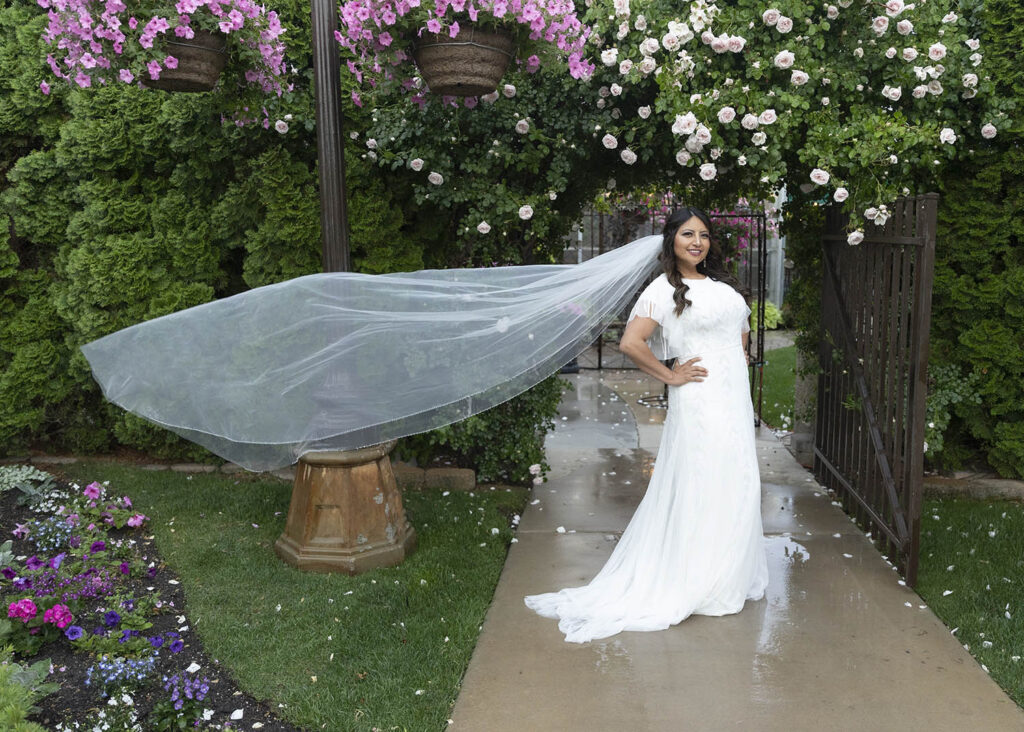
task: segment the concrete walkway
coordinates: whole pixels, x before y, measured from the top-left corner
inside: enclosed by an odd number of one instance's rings
[[[557,430],[549,437],[548,454],[553,470],[524,513],[453,713],[451,729],[475,732],[703,730],[929,730],[1024,730],[1024,715],[913,591],[899,584],[899,577],[864,535],[767,430],[757,436],[762,476],[762,511],[768,550],[770,579],[766,597],[732,616],[692,616],[666,632],[630,632],[585,644],[565,643],[555,621],[537,616],[523,605],[523,596],[587,583],[603,564],[643,494],[652,466],[665,411],[637,406],[636,397],[646,392],[660,393],[659,385],[636,371],[573,375],[574,390],[566,394]]]

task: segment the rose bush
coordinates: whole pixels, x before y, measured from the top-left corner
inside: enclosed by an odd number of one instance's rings
[[[543,70],[534,76],[510,75],[514,93],[465,100],[463,112],[449,99],[401,135],[394,130],[410,121],[407,102],[397,97],[377,97],[368,135],[389,142],[376,152],[378,165],[406,168],[413,155],[446,175],[447,184],[428,196],[433,205],[459,213],[474,196],[487,197],[493,183],[465,175],[482,154],[492,166],[509,150],[530,156],[533,148],[553,151],[562,174],[536,177],[496,203],[502,216],[486,213],[489,223],[506,222],[505,231],[518,226],[516,210],[529,203],[538,237],[551,230],[550,220],[566,216],[565,199],[584,202],[611,177],[621,186],[659,184],[712,204],[745,198],[773,199],[783,184],[840,204],[851,214],[850,244],[862,240],[864,221],[884,224],[891,212],[891,202],[903,193],[931,188],[950,163],[968,157],[1009,127],[1012,101],[995,94],[979,41],[984,24],[979,1],[874,4],[843,0],[818,8],[796,0],[767,3],[743,0],[728,5],[698,0],[682,6],[661,0],[632,9],[629,0],[593,0],[581,21],[592,30],[586,43],[596,71],[557,90]],[[483,212],[462,218],[456,234],[471,244]],[[442,129],[458,130],[458,150],[451,137],[437,134]],[[530,120],[527,134],[516,132],[522,119]],[[413,178],[417,192],[424,188],[420,178]]]
[[[584,20],[595,30],[590,40],[602,64],[589,83],[596,88],[596,105],[609,111],[604,130],[640,151],[641,161],[664,165],[666,127],[674,138],[676,163],[706,181],[729,177],[737,193],[769,198],[786,182],[814,190],[845,205],[856,228],[866,219],[882,225],[890,213],[885,205],[911,189],[932,184],[943,163],[967,153],[964,141],[990,139],[1008,126],[1009,101],[996,97],[980,51],[980,3],[907,3],[891,0],[883,4],[841,0],[818,8],[799,1],[722,3],[697,0],[682,8],[666,2],[646,3],[634,12],[628,0],[594,2]],[[624,88],[621,95],[601,94],[613,84]],[[648,123],[650,105],[658,125]]]

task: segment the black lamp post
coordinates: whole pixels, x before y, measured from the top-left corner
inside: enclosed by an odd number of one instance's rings
[[[312,42],[321,210],[322,244],[322,267],[325,272],[350,271],[350,261],[346,201],[344,147],[340,98],[340,57],[334,35],[337,24],[337,8],[335,0],[311,0]]]

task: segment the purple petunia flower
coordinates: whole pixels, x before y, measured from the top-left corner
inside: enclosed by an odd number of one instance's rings
[[[68,541],[68,546],[73,549],[75,549],[79,547],[81,543],[81,539],[77,536],[72,536]]]
[[[159,635],[148,638],[148,640],[153,648],[156,649],[160,648],[164,642],[164,638]]]
[[[11,580],[15,579],[17,576],[17,572],[11,567],[7,566],[0,571],[6,579]]]
[[[154,578],[157,573],[158,569],[154,566],[147,569],[147,574],[150,579]]]
[[[102,494],[103,488],[97,481],[87,485],[83,492],[85,496],[93,500],[98,500]]]
[[[65,629],[64,633],[67,638],[72,641],[76,640],[82,637],[84,633],[83,629],[79,626],[75,625],[71,625]]]
[[[176,639],[169,647],[170,651],[175,654],[181,651],[184,646],[184,642],[180,639]]]
[[[130,572],[130,566],[128,562],[122,562],[120,565],[120,572],[124,575],[128,575]]]
[[[26,560],[26,568],[33,571],[40,569],[44,566],[44,562],[35,555],[33,555]]]
[[[92,543],[89,550],[91,555],[101,551],[105,550],[106,546],[105,542],[101,540]]]
[[[105,625],[109,628],[116,626],[121,620],[121,616],[115,611],[112,610],[105,613],[103,617],[103,621]]]
[[[51,559],[49,563],[49,567],[54,570],[59,569],[63,561],[66,556],[66,553],[62,552]]]

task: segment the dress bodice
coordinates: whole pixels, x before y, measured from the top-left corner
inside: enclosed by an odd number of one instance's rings
[[[644,289],[629,316],[629,321],[636,317],[649,317],[658,322],[660,327],[649,341],[653,352],[662,359],[687,357],[738,345],[742,334],[750,330],[748,319],[751,311],[740,294],[728,284],[709,278],[684,280],[689,288],[686,295],[691,304],[679,315],[675,315],[674,288],[665,274],[661,274]]]

